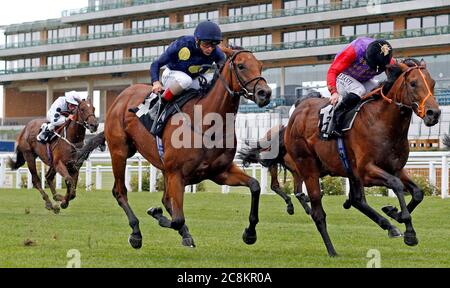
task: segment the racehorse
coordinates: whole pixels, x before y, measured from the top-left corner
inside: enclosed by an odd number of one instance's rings
[[[216,71],[217,80],[209,92],[203,97],[192,99],[182,107],[182,113],[175,114],[164,129],[161,141],[163,145],[157,145],[157,139],[149,133],[136,116],[128,110],[140,105],[152,91],[152,86],[141,84],[133,85],[123,91],[116,99],[108,111],[105,124],[105,137],[111,154],[114,177],[113,195],[127,215],[132,232],[129,238],[129,243],[134,249],[142,248],[142,236],[139,226],[139,221],[129,205],[125,183],[125,171],[127,159],[139,151],[143,157],[164,173],[165,189],[162,201],[172,220],[165,217],[161,208],[150,208],[147,213],[159,221],[160,226],[177,230],[182,237],[182,245],[195,248],[193,239],[185,223],[183,208],[185,186],[199,183],[204,180],[209,179],[220,185],[239,186],[248,186],[251,192],[250,226],[244,231],[243,240],[249,245],[255,243],[257,239],[256,230],[260,192],[260,186],[257,180],[250,177],[233,163],[236,150],[236,140],[234,128],[235,119],[241,95],[253,101],[261,107],[265,106],[270,102],[271,90],[266,81],[261,75],[262,65],[250,51],[232,49],[223,47],[227,60],[221,71]],[[174,121],[176,115],[184,115],[181,120],[194,119],[194,108],[201,108],[202,120],[209,123],[196,128],[182,121]],[[196,137],[201,139],[210,138],[222,143],[229,143],[231,138],[231,146],[215,145],[207,148],[204,142],[197,146],[192,143]],[[178,147],[179,138],[174,139],[173,134],[184,128],[183,141],[188,142],[186,146]],[[207,129],[212,126],[212,122],[219,126],[217,133],[212,133]],[[231,115],[233,120],[226,127],[221,120]],[[164,156],[160,155],[158,146],[164,147]]]
[[[74,114],[74,120],[68,121],[56,130],[56,139],[47,144],[43,144],[37,141],[36,137],[43,123],[48,121],[45,119],[37,119],[29,122],[20,133],[17,139],[16,156],[16,160],[9,158],[9,165],[11,169],[16,170],[26,163],[31,174],[33,186],[40,192],[45,202],[45,208],[54,211],[54,213],[59,213],[59,205],[53,205],[46,192],[42,189],[36,167],[36,158],[39,157],[44,163],[50,167],[45,176],[47,182],[53,195],[54,201],[61,201],[61,208],[65,209],[69,206],[69,201],[75,198],[76,194],[76,188],[79,172],[75,165],[77,158],[77,149],[83,145],[86,129],[93,133],[96,132],[99,124],[95,115],[95,107],[91,104],[90,100],[77,100],[79,104]],[[53,180],[57,172],[65,179],[67,187],[67,192],[64,197],[57,193]]]
[[[246,144],[251,147],[245,147],[238,152],[237,158],[243,160],[243,165],[248,167],[252,163],[258,163],[267,168],[268,168],[271,178],[271,189],[286,202],[286,210],[288,214],[293,215],[294,213],[294,207],[290,197],[281,188],[278,178],[278,174],[279,166],[283,167],[285,171],[287,170],[291,172],[295,169],[295,164],[290,156],[286,153],[285,149],[279,152],[277,157],[268,161],[264,159],[261,155],[263,155],[267,149],[275,147],[284,148],[284,136],[286,127],[281,124],[270,129],[263,138],[257,141],[255,147],[247,140]],[[307,203],[309,200],[306,195],[302,191],[303,180],[297,175],[293,173],[294,181],[294,193],[307,214],[310,214],[310,208]],[[279,141],[280,145],[276,145],[273,141]]]
[[[296,167],[295,172],[302,176],[306,185],[312,208],[311,215],[322,237],[330,256],[337,255],[328,234],[326,224],[326,215],[321,203],[319,178],[327,175],[348,177],[350,181],[350,195],[344,206],[347,210],[353,206],[371,219],[383,229],[388,231],[389,237],[402,237],[401,231],[369,206],[365,198],[364,187],[383,186],[392,189],[398,198],[400,205],[400,213],[395,207],[387,206],[381,210],[398,222],[405,224],[404,242],[411,246],[417,245],[418,241],[412,222],[411,213],[423,199],[424,193],[411,179],[404,167],[407,161],[409,153],[408,132],[413,112],[424,120],[425,126],[432,126],[438,123],[441,112],[433,94],[435,83],[426,68],[426,62],[408,59],[387,67],[388,80],[380,87],[366,97],[374,96],[375,100],[370,101],[361,107],[352,127],[343,137],[349,162],[350,176],[340,159],[336,140],[326,141],[319,139],[319,110],[330,103],[326,99],[306,99],[296,108],[288,124],[285,135],[286,152],[294,159]],[[411,193],[412,199],[407,206],[403,195],[405,189]]]

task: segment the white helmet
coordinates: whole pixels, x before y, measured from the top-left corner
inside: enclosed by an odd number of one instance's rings
[[[77,100],[80,100],[80,98],[78,94],[78,92],[74,91],[69,91],[71,92],[67,92],[65,96],[67,102],[74,105],[78,106],[79,104]]]

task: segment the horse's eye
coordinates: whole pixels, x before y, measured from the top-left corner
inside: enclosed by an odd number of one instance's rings
[[[243,64],[238,64],[237,67],[238,65],[238,69],[242,70],[246,68],[245,67]]]
[[[410,84],[411,87],[414,88],[416,87],[416,81],[411,81]]]

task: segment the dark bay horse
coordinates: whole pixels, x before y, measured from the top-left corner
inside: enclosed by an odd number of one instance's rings
[[[253,244],[257,241],[256,230],[260,192],[260,186],[257,180],[250,177],[233,163],[236,150],[236,140],[234,126],[241,95],[253,101],[261,107],[265,106],[270,102],[271,90],[266,81],[261,75],[262,65],[251,52],[242,50],[233,50],[224,46],[223,50],[227,56],[227,61],[219,75],[219,78],[206,96],[190,100],[182,109],[185,118],[173,121],[179,113],[172,117],[165,128],[162,139],[164,151],[163,161],[159,154],[156,140],[141,123],[134,113],[129,112],[129,109],[139,106],[152,91],[152,86],[141,84],[130,86],[119,95],[108,111],[105,124],[105,136],[111,156],[115,181],[113,191],[114,196],[127,215],[132,231],[128,241],[133,248],[138,249],[142,247],[142,236],[139,226],[139,221],[129,205],[125,183],[126,160],[138,151],[153,165],[164,172],[165,189],[162,201],[172,220],[165,217],[161,208],[148,209],[148,214],[157,219],[162,227],[175,229],[182,237],[182,244],[189,247],[195,247],[194,242],[185,223],[183,208],[185,186],[199,183],[204,180],[209,179],[220,185],[239,186],[250,187],[251,197],[250,225],[244,232],[243,239],[246,244]],[[194,114],[202,120],[202,125],[194,127],[185,123],[186,118],[193,119]],[[206,145],[201,139],[214,139],[223,145]],[[209,129],[214,123],[217,129],[213,134]],[[184,134],[179,135],[180,129],[184,129]],[[226,119],[231,119],[228,124],[224,125]],[[192,143],[199,138],[201,143]],[[185,143],[180,147],[179,141]],[[223,144],[232,142],[230,146]]]
[[[425,126],[432,126],[438,123],[441,112],[433,94],[435,83],[426,68],[425,62],[408,59],[387,68],[388,80],[378,89],[371,93],[377,99],[362,106],[351,130],[345,133],[344,138],[352,175],[348,175],[339,157],[336,140],[326,141],[319,140],[319,110],[329,104],[329,100],[319,99],[307,99],[298,106],[290,120],[285,133],[285,142],[287,153],[294,159],[296,166],[295,173],[299,173],[305,181],[312,208],[311,215],[322,237],[330,256],[335,256],[336,253],[327,231],[326,216],[321,203],[319,178],[327,175],[348,177],[350,181],[350,196],[344,206],[347,209],[353,206],[378,224],[384,230],[388,230],[389,237],[402,237],[401,231],[369,206],[365,198],[364,187],[383,186],[392,189],[398,198],[400,205],[400,212],[393,206],[384,207],[383,211],[397,222],[405,224],[404,242],[411,246],[417,245],[418,241],[412,223],[411,214],[418,204],[423,200],[424,194],[421,190],[411,179],[404,168],[409,154],[408,132],[413,112],[424,120]],[[412,194],[412,201],[407,206],[404,197],[404,189]]]
[[[257,141],[256,146],[246,140],[246,144],[251,147],[246,147],[240,150],[237,155],[237,158],[243,161],[244,166],[247,166],[252,163],[258,163],[267,168],[268,168],[271,178],[271,189],[285,201],[287,214],[294,215],[294,208],[290,196],[283,191],[278,180],[278,172],[280,166],[286,170],[292,172],[295,168],[295,164],[291,157],[287,154],[283,143],[286,127],[281,124],[270,129],[263,138]],[[293,173],[294,187],[294,193],[307,214],[310,214],[310,208],[307,203],[309,200],[306,195],[302,191],[303,180],[298,175]],[[261,155],[270,147],[278,147],[283,150],[278,152],[278,157],[269,159],[265,159]],[[273,141],[279,141],[279,145],[274,144]]]
[[[36,158],[39,157],[44,163],[50,167],[45,177],[53,195],[54,201],[61,201],[61,208],[67,208],[70,200],[74,199],[76,195],[76,186],[78,179],[78,170],[75,165],[77,158],[77,149],[83,145],[86,129],[89,129],[92,133],[97,131],[98,126],[98,122],[95,116],[95,108],[90,101],[81,100],[77,108],[74,120],[66,123],[55,131],[66,139],[63,139],[58,137],[49,144],[51,153],[47,149],[47,145],[39,142],[36,138],[43,123],[47,122],[46,118],[30,121],[20,133],[17,139],[16,152],[16,160],[9,159],[9,165],[11,169],[16,170],[26,163],[32,176],[32,182],[34,187],[39,190],[45,202],[45,208],[59,214],[59,209],[58,205],[53,205],[46,192],[42,189],[36,166]],[[58,194],[53,181],[57,172],[64,178],[67,188],[67,192],[65,197]]]

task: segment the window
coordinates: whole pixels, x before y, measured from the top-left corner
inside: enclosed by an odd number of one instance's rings
[[[166,50],[168,46],[166,45],[162,46],[144,47],[135,48],[132,48],[131,51],[131,56],[132,58],[149,57],[158,57]]]
[[[252,36],[248,36],[240,38],[233,38],[229,39],[230,44],[234,46],[250,47],[253,46],[268,45],[272,44],[272,37],[271,33],[266,35]]]
[[[232,8],[229,9],[229,16],[236,16],[254,14],[263,13],[272,11],[272,5],[273,4],[269,3],[268,4],[264,4],[248,6],[244,6]]]
[[[80,63],[80,54],[70,54],[72,55],[55,56],[51,56],[47,57],[47,64],[48,66],[61,65],[76,64]]]
[[[111,33],[117,31],[122,31],[123,29],[123,23],[121,22],[117,22],[119,23],[115,23],[100,25],[89,25],[88,28],[88,34],[93,35],[93,34],[104,33]]]
[[[284,9],[307,8],[305,7],[316,6],[321,6],[325,5],[330,4],[331,1],[329,0],[293,0],[295,1],[290,0],[288,1],[284,1]]]
[[[441,14],[443,15],[438,15],[428,16],[422,17],[408,18],[406,22],[407,29],[413,29],[428,28],[435,27],[448,26],[449,24],[449,20],[450,14]]]
[[[374,23],[365,24],[361,24],[354,26],[353,25],[347,26],[342,26],[341,31],[341,35],[344,36],[348,37],[356,35],[362,35],[375,34],[383,32],[393,32],[394,30],[394,25],[393,21],[386,21],[388,22]]]
[[[197,22],[205,20],[217,20],[219,17],[219,11],[217,10],[213,10],[215,11],[203,12],[188,14],[184,15],[184,23],[195,22]]]
[[[110,51],[105,51],[95,52],[89,53],[89,62],[109,61],[118,60],[123,59],[123,50],[108,50]]]
[[[349,36],[354,36],[355,34],[355,27],[353,26],[342,26],[341,31],[341,35],[344,36],[348,37]]]
[[[47,33],[48,40],[50,40],[62,38],[75,37],[80,36],[81,32],[81,27],[71,27],[69,28],[65,28],[48,30]]]

